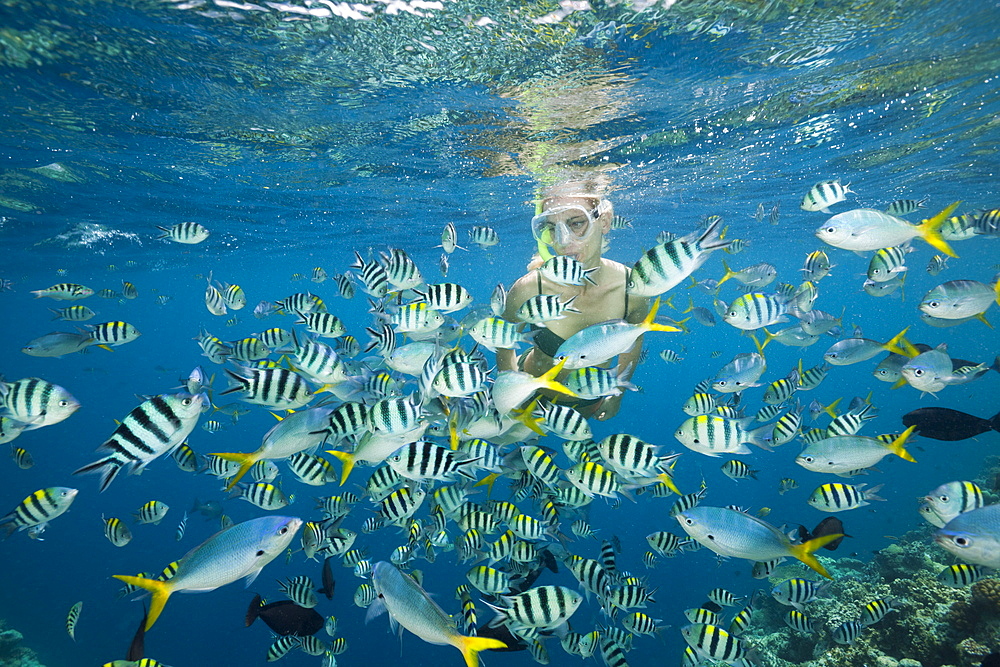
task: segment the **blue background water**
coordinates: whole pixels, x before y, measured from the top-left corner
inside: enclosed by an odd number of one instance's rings
[[[95,479],[71,477],[143,395],[168,391],[203,358],[193,338],[202,326],[228,341],[291,320],[256,321],[246,309],[232,328],[203,308],[204,274],[243,286],[251,306],[307,289],[321,295],[359,340],[370,322],[365,298],[338,299],[332,280],[320,285],[288,279],[322,265],[331,276],[346,269],[355,252],[401,247],[436,281],[440,229],[451,220],[464,237],[474,223],[494,226],[502,245],[452,254],[449,279],[465,285],[482,304],[498,281],[508,285],[520,275],[534,248],[527,230],[534,188],[560,165],[615,166],[613,202],[634,227],[615,233],[609,257],[630,265],[661,229],[687,234],[704,215],[720,214],[749,247],[727,261],[736,268],[767,260],[778,268],[780,281],[797,282],[804,255],[820,246],[812,232],[826,217],[797,207],[805,190],[818,181],[837,177],[857,191],[848,204],[881,207],[894,199],[929,197],[929,213],[962,199],[962,210],[997,206],[997,9],[988,3],[900,3],[888,8],[774,6],[756,16],[714,4],[635,13],[605,6],[531,33],[525,20],[556,7],[527,4],[521,16],[497,7],[456,3],[421,17],[380,15],[375,21],[278,22],[286,13],[136,2],[113,5],[82,3],[6,5],[2,83],[5,94],[0,150],[4,197],[27,203],[30,211],[0,206],[1,276],[16,284],[0,296],[4,321],[0,368],[7,379],[37,375],[69,389],[84,406],[65,423],[24,434],[15,444],[29,449],[37,465],[26,472],[6,461],[0,503],[6,511],[37,488],[68,484],[82,489],[70,513],[54,522],[39,543],[19,533],[1,545],[0,609],[48,665],[85,665],[122,657],[138,619],[139,604],[116,600],[117,574],[160,569],[213,532],[216,524],[192,515],[183,543],[174,542],[175,523],[194,498],[223,499],[215,478],[183,474],[168,460],[155,462],[142,477],[123,477],[98,496]],[[923,270],[933,251],[919,240],[910,256],[905,298],[869,298],[861,290],[868,258],[825,247],[836,267],[820,285],[818,306],[881,341],[912,324],[910,340],[947,346],[959,358],[991,361],[1000,349],[995,331],[978,322],[937,330],[918,321],[918,297],[945,279],[991,280],[1000,259],[995,238],[955,243],[960,258],[936,279]],[[677,528],[666,512],[672,500],[641,499],[615,509],[595,501],[588,518],[602,537],[621,537],[620,567],[642,575],[660,592],[648,613],[671,626],[660,638],[638,638],[628,661],[643,666],[680,653],[682,610],[696,605],[717,585],[745,595],[760,587],[745,561],[718,563],[708,551],[680,555],[647,572],[641,563],[646,533]],[[595,438],[624,431],[677,450],[672,432],[685,417],[680,408],[693,386],[753,343],[722,322],[684,336],[649,335],[649,358],[633,380],[645,390],[628,396],[615,420],[595,426]],[[945,481],[972,477],[999,440],[992,432],[967,443],[918,442],[918,465],[887,459],[866,482],[883,483],[885,502],[841,515],[853,537],[836,553],[866,556],[920,523],[914,498]],[[147,654],[175,666],[261,664],[270,639],[265,627],[242,628],[249,593],[238,583],[208,594],[175,597],[147,640]],[[760,479],[733,482],[718,471],[723,461],[684,451],[677,479],[686,492],[706,479],[710,504],[772,508],[770,522],[813,525],[824,516],[804,503],[823,478],[794,466],[795,443],[772,454],[756,451],[746,459]],[[123,278],[140,289],[137,301],[86,300],[101,321],[124,318],[144,333],[134,344],[58,359],[34,359],[18,352],[28,339],[72,325],[50,322],[47,307],[69,305],[31,298],[30,292],[64,280],[119,290]],[[954,407],[985,417],[997,412],[998,374],[924,398],[908,386],[894,391],[871,377],[876,361],[838,368],[806,400],[868,395],[881,412],[866,433],[899,431],[901,415],[922,405]],[[341,567],[337,596],[317,609],[336,616],[351,645],[341,662],[394,663],[400,652],[381,620],[367,627],[350,597],[359,581]],[[196,429],[189,442],[196,451],[251,451],[274,420],[258,408],[218,435]],[[102,535],[101,515],[124,517],[152,498],[172,506],[161,526],[135,526],[133,543],[116,549]],[[433,565],[418,563],[442,606],[458,613],[452,594],[467,568],[446,554]],[[832,338],[807,349],[768,347],[767,382],[783,376],[799,361],[816,366]],[[252,589],[277,600],[276,579],[305,572],[319,579],[319,566],[297,558],[270,564]],[[188,247],[156,240],[156,228],[195,219],[213,230],[206,243]],[[454,651],[403,637],[405,660],[416,665],[459,660]],[[382,560],[400,540],[387,530],[357,540]],[[285,512],[311,517],[309,496],[337,492],[335,485],[316,490],[290,483],[300,499]],[[78,599],[85,602],[75,645],[64,633],[65,612]],[[57,162],[80,180],[62,183],[26,170]],[[758,224],[752,216],[759,202],[781,205],[779,225]],[[246,502],[225,501],[226,513],[239,522],[262,514]],[[603,620],[591,602],[573,617],[582,632]],[[490,664],[534,664],[523,653],[485,656]],[[656,353],[682,345],[684,362],[666,366]],[[493,17],[498,25],[480,29],[462,25],[464,15]],[[97,224],[78,244],[49,238]],[[720,277],[719,257],[713,257],[696,277]],[[347,523],[355,530],[371,512],[362,502]],[[777,481],[790,475],[801,487],[779,497]],[[549,642],[553,665],[577,661]],[[283,664],[317,664],[319,659],[292,652]],[[52,37],[49,47],[25,49],[32,34]],[[691,22],[700,16],[720,34],[697,33]],[[596,541],[572,546],[582,556],[597,557]],[[567,572],[543,581],[576,586]],[[744,401],[750,411],[760,406],[760,389]],[[720,297],[728,301],[738,293],[731,280]],[[657,133],[684,133],[673,146]],[[813,48],[800,59],[780,53]]]

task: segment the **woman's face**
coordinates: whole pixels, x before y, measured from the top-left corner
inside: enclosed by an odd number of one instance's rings
[[[556,254],[575,258],[587,267],[596,266],[600,259],[604,234],[609,231],[611,219],[610,206],[602,212],[597,211],[600,199],[585,197],[574,197],[563,196],[551,198],[545,201],[545,211],[552,213],[547,217],[557,230],[552,236],[551,247]]]

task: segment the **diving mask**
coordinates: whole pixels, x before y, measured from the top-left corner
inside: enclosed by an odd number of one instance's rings
[[[582,205],[574,204],[558,206],[545,210],[531,219],[531,226],[533,235],[536,240],[546,245],[566,245],[574,241],[583,241],[588,239],[600,225],[599,218],[606,208],[606,200],[601,200],[594,209],[588,209]]]

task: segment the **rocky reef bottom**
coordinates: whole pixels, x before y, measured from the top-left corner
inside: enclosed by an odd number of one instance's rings
[[[37,657],[34,652],[23,644],[23,635],[15,629],[11,628],[4,620],[0,619],[0,667],[46,667],[36,659]]]
[[[817,631],[809,634],[792,630],[784,621],[791,607],[780,604],[769,595],[761,594],[752,622],[743,637],[761,667],[977,667],[985,657],[1000,649],[1000,571],[989,571],[989,576],[965,588],[952,588],[938,581],[938,574],[949,565],[960,562],[933,543],[934,527],[928,524],[901,536],[896,542],[876,553],[869,563],[849,558],[821,559],[834,578],[821,596],[803,609]],[[837,644],[832,637],[832,630],[845,621],[860,620],[866,605],[878,599],[890,599],[894,611],[862,630],[853,645]],[[1000,482],[1000,458],[990,457],[981,483],[988,504],[999,502],[993,480]],[[793,576],[818,581],[817,575],[799,563],[780,566],[769,579],[770,588]]]

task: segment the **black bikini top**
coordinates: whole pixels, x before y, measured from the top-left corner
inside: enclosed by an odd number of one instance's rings
[[[549,357],[554,359],[559,348],[566,339],[546,328],[531,323],[530,330],[536,332],[532,340],[532,344],[541,352]],[[628,313],[629,299],[628,293],[626,288],[625,295],[624,311],[622,319],[625,319]],[[542,295],[542,284],[540,272],[536,271],[538,294]],[[628,282],[628,274],[626,271],[626,287]]]

